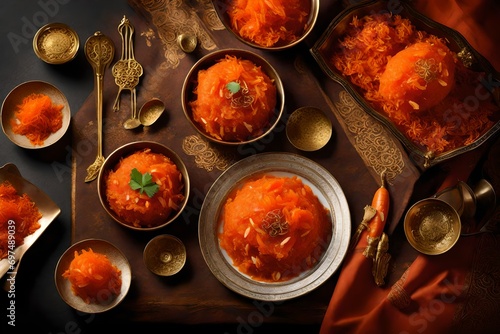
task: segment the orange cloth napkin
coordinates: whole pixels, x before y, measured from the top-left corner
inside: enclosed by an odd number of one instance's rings
[[[472,237],[462,237],[452,249],[445,254],[434,256],[415,254],[409,261],[405,256],[412,251],[399,227],[399,235],[389,236],[389,253],[393,256],[392,266],[407,267],[404,271],[389,267],[388,278],[391,282],[382,287],[376,285],[372,276],[372,260],[368,260],[362,253],[366,246],[366,232],[362,234],[356,249],[346,256],[337,283],[320,329],[320,334],[339,333],[488,333],[498,332],[500,325],[500,236],[491,234],[484,234]],[[464,1],[450,0],[431,1],[417,0],[412,3],[421,13],[460,32],[478,52],[485,56],[496,69],[500,70],[500,3],[492,0],[468,0]],[[466,181],[480,162],[490,142],[477,149],[466,153],[439,167],[448,175],[437,191],[456,184],[459,180]],[[392,238],[400,238],[395,242],[391,242]],[[500,139],[495,144],[500,145]]]

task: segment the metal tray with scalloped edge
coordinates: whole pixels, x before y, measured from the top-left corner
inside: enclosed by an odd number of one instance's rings
[[[393,2],[389,1],[366,1],[352,5],[347,8],[335,17],[324,32],[309,51],[325,74],[344,88],[366,112],[388,127],[391,132],[402,142],[408,151],[411,158],[417,166],[424,169],[478,147],[499,131],[500,127],[500,120],[496,122],[491,128],[470,144],[437,154],[415,143],[403,134],[390,119],[378,111],[363,97],[362,92],[337,70],[329,59],[336,43],[344,36],[349,25],[354,17],[360,18],[375,13],[389,12],[410,20],[413,25],[418,29],[445,39],[450,50],[456,54],[466,67],[476,72],[484,72],[487,78],[485,86],[492,94],[498,106],[500,93],[500,75],[485,58],[474,49],[460,33],[448,27],[434,21],[416,11],[411,5],[404,1]]]

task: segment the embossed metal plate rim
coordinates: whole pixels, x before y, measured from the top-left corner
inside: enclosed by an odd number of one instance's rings
[[[387,118],[374,109],[364,98],[354,85],[331,65],[328,61],[328,51],[333,43],[337,43],[355,16],[362,17],[369,14],[392,11],[411,21],[417,28],[446,39],[449,48],[457,54],[464,50],[470,51],[470,56],[474,60],[470,67],[473,71],[491,73],[495,81],[500,80],[500,76],[489,62],[469,44],[465,38],[457,31],[432,20],[416,11],[411,5],[405,2],[397,2],[398,7],[391,6],[390,1],[365,1],[349,7],[336,16],[310,50],[313,57],[323,71],[333,80],[341,85],[356,101],[369,114],[388,127],[391,132],[408,150],[415,164],[421,168],[427,168],[461,154],[477,148],[500,130],[500,121],[495,124],[484,134],[469,145],[435,155],[420,148],[410,140]]]
[[[57,217],[61,211],[57,204],[53,202],[49,196],[36,186],[24,178],[21,174],[17,166],[11,163],[8,163],[0,167],[0,183],[7,181],[15,188],[19,195],[26,193],[35,204],[42,215],[41,219],[39,220],[40,226],[35,232],[24,239],[23,245],[20,245],[14,249],[14,256],[17,262],[22,257],[48,227]],[[9,270],[9,266],[8,259],[2,259],[0,262],[0,278],[4,276]]]
[[[348,204],[342,189],[336,179],[324,168],[313,161],[296,154],[286,153],[260,153],[241,160],[233,165],[220,175],[208,191],[200,213],[198,230],[200,247],[205,261],[212,272],[221,283],[231,290],[244,296],[257,300],[276,301],[291,299],[305,294],[315,289],[327,280],[339,267],[347,251],[351,230],[351,218]],[[322,258],[314,268],[287,282],[269,283],[256,281],[241,273],[234,267],[219,246],[217,231],[219,227],[218,218],[222,211],[225,200],[230,192],[240,186],[247,179],[260,174],[282,175],[289,176],[295,175],[301,178],[304,183],[310,186],[323,204],[330,210],[332,221],[332,238]]]
[[[120,304],[127,294],[131,285],[132,273],[131,267],[129,262],[125,255],[114,245],[106,240],[96,239],[86,239],[78,242],[69,247],[61,256],[56,266],[54,277],[57,290],[61,298],[71,307],[79,311],[87,313],[101,313],[109,310]],[[103,304],[95,303],[86,303],[78,296],[74,295],[71,289],[71,282],[62,276],[63,272],[68,269],[76,251],[81,252],[82,249],[88,250],[90,247],[94,252],[106,255],[112,264],[116,266],[121,272],[121,278],[122,282],[120,294],[114,298],[108,303]]]

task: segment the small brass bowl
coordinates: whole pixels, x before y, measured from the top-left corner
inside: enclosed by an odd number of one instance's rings
[[[149,241],[144,250],[143,255],[143,259],[146,266],[153,273],[160,276],[171,276],[179,272],[183,267],[186,261],[186,249],[181,240],[174,236],[166,234],[162,235],[159,235]]]
[[[266,59],[254,52],[241,49],[221,49],[208,54],[197,61],[190,69],[183,83],[181,95],[183,112],[185,116],[198,133],[213,142],[226,145],[241,145],[251,143],[259,140],[270,134],[278,124],[283,113],[285,104],[285,93],[283,84],[278,73],[275,69]],[[198,73],[209,68],[225,58],[226,55],[232,56],[241,59],[250,61],[261,69],[274,83],[276,87],[276,104],[274,108],[274,113],[271,118],[268,125],[264,128],[260,134],[240,141],[232,141],[219,139],[206,132],[202,125],[195,121],[193,116],[193,112],[190,103],[196,99],[195,89],[198,83]]]
[[[404,229],[406,237],[412,247],[423,254],[432,255],[438,255],[446,252],[453,247],[458,240],[461,232],[461,223],[460,216],[452,206],[446,202],[436,198],[428,198],[416,202],[408,211],[405,216],[404,223]]]
[[[291,48],[302,42],[312,31],[316,23],[319,14],[320,0],[310,0],[310,10],[301,35],[299,36],[293,41],[289,43],[285,43],[281,41],[276,42],[273,46],[266,46],[260,45],[248,39],[243,37],[232,27],[228,13],[228,10],[230,3],[235,1],[227,0],[213,0],[213,4],[216,12],[220,20],[228,31],[229,31],[240,41],[245,44],[254,48],[270,51],[279,51]],[[259,13],[265,15],[269,13]]]
[[[28,149],[42,149],[54,144],[64,136],[70,126],[71,116],[70,105],[65,95],[56,87],[49,83],[42,81],[27,81],[17,86],[11,90],[4,100],[1,109],[1,121],[2,129],[6,136],[15,144],[20,147]],[[43,94],[48,96],[54,105],[62,105],[62,127],[54,133],[50,134],[44,141],[42,145],[35,145],[31,143],[27,136],[14,133],[11,125],[11,121],[15,116],[18,106],[22,104],[24,99],[32,94]]]
[[[332,124],[330,120],[320,109],[313,107],[303,107],[294,111],[289,118],[286,125],[286,134],[291,144],[298,149],[305,151],[315,151],[320,149],[326,145],[330,139],[332,134]]]
[[[137,141],[125,144],[113,151],[105,160],[99,172],[97,180],[97,186],[98,196],[102,206],[112,219],[121,225],[130,229],[138,231],[150,231],[159,229],[173,222],[179,217],[186,206],[189,199],[190,189],[190,181],[188,171],[182,159],[172,150],[162,144],[152,141]],[[149,149],[154,153],[160,153],[167,157],[175,164],[182,175],[182,179],[184,184],[183,190],[184,200],[179,204],[179,208],[171,213],[169,217],[164,220],[161,224],[149,227],[142,226],[142,227],[132,225],[117,215],[110,206],[106,194],[106,178],[110,171],[114,170],[119,161],[127,156],[145,149]]]
[[[66,24],[60,23],[50,23],[40,28],[35,35],[33,41],[33,48],[35,53],[40,59],[49,64],[63,64],[75,58],[79,48],[79,38],[76,32]]]
[[[182,51],[186,53],[190,53],[194,51],[196,48],[198,44],[198,40],[196,36],[192,34],[183,34],[185,33],[178,35],[177,40],[178,45]]]

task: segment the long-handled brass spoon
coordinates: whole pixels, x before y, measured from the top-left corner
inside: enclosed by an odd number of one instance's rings
[[[118,28],[122,42],[122,48],[121,59],[114,64],[112,68],[112,73],[115,78],[115,82],[119,88],[115,101],[114,106],[115,111],[119,110],[120,104],[120,92],[125,89],[130,90],[131,98],[131,116],[125,121],[123,125],[125,129],[133,129],[141,125],[137,115],[136,88],[143,73],[143,68],[139,62],[135,60],[134,53],[133,40],[134,28],[128,18],[124,16]]]
[[[88,39],[85,44],[85,54],[87,59],[93,67],[94,73],[94,81],[96,93],[97,134],[98,136],[97,145],[97,154],[96,159],[87,169],[87,175],[84,182],[90,182],[96,178],[105,159],[104,158],[102,152],[102,113],[103,105],[102,96],[104,72],[111,62],[113,60],[115,47],[111,39],[106,36],[99,31],[97,31],[90,37]]]

